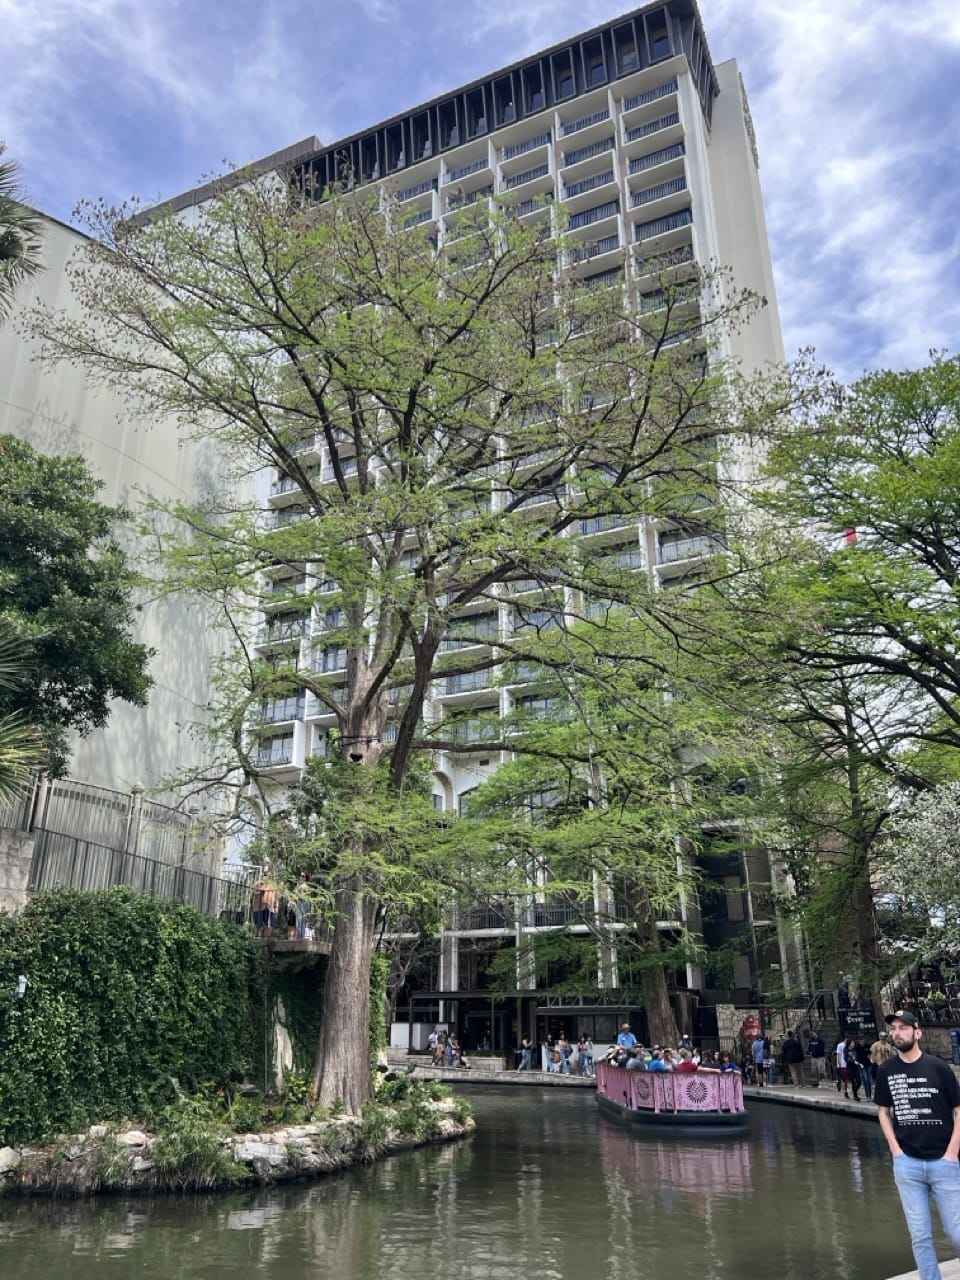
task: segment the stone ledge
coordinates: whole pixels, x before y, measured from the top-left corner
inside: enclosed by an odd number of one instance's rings
[[[53,1144],[41,1147],[0,1148],[0,1193],[75,1197],[114,1192],[151,1194],[171,1190],[213,1190],[246,1185],[260,1185],[311,1178],[340,1171],[371,1160],[370,1148],[364,1144],[361,1119],[342,1115],[323,1121],[284,1127],[262,1133],[234,1134],[219,1141],[223,1154],[237,1165],[235,1176],[218,1180],[181,1178],[158,1172],[151,1157],[158,1137],[137,1128],[114,1130],[104,1125],[93,1125],[85,1134],[60,1136]],[[439,1116],[439,1133],[429,1138],[404,1135],[390,1128],[376,1145],[376,1156],[384,1156],[433,1143],[460,1139],[475,1129],[472,1118],[463,1123],[454,1119],[452,1099],[425,1104]]]

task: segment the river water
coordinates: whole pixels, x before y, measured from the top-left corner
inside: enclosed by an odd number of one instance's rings
[[[758,1280],[882,1280],[914,1266],[883,1140],[874,1122],[754,1102],[746,1136],[706,1141],[637,1135],[600,1116],[592,1092],[554,1088],[464,1089],[474,1104],[479,1132],[464,1142],[414,1151],[334,1178],[276,1189],[187,1198],[110,1198],[89,1202],[0,1200],[0,1277],[4,1280],[221,1280],[295,1280],[327,1276],[342,1280],[489,1280],[520,1276],[534,1280]]]

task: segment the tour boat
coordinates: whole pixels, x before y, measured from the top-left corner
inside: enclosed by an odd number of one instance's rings
[[[604,1062],[597,1062],[597,1102],[603,1111],[623,1121],[660,1129],[730,1132],[744,1129],[747,1119],[743,1098],[742,1078],[739,1072],[714,1073],[710,1072],[653,1072],[629,1070]]]

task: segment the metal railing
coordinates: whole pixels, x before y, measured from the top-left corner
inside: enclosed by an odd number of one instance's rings
[[[599,141],[563,154],[562,159],[562,167],[568,167],[615,149],[615,140],[612,136]]]
[[[30,887],[33,892],[62,886],[88,891],[103,890],[122,884],[153,897],[184,901],[210,916],[233,915],[246,912],[249,901],[250,886],[246,879],[224,880],[193,869],[105,846],[92,841],[51,831],[41,831],[37,835],[30,872]]]
[[[629,166],[629,174],[633,174],[644,171],[677,158],[683,157],[685,153],[685,145],[682,141],[630,161]]]
[[[625,133],[625,140],[628,144],[651,135],[662,130],[679,124],[679,113],[671,113],[655,120],[634,128],[627,129]]]
[[[691,209],[683,209],[675,213],[648,222],[635,224],[634,233],[634,241],[640,241],[658,236],[666,233],[692,224],[693,218]]]
[[[619,201],[611,201],[578,213],[572,216],[569,223],[569,229],[573,230],[587,226],[615,215],[619,212]]]
[[[595,175],[564,188],[564,198],[568,199],[588,192],[613,182],[614,178],[614,172],[612,168],[599,174]]]
[[[619,247],[619,234],[614,234],[594,242],[582,248],[573,250],[571,254],[571,261],[576,264],[608,252],[612,252]]]
[[[566,137],[594,124],[609,120],[610,116],[609,109],[605,108],[570,123],[563,124],[561,130],[562,136]]]
[[[547,145],[551,142],[551,133],[547,132],[524,141],[504,148],[501,153],[501,160],[506,161],[539,147]]]
[[[483,170],[489,167],[489,161],[487,156],[484,156],[478,160],[450,171],[447,176],[446,180],[448,183],[460,180],[472,174]]]
[[[403,202],[429,192],[437,190],[438,182],[436,178],[430,179],[399,191],[397,197],[398,202]]]
[[[675,266],[692,262],[694,258],[692,245],[688,244],[662,255],[656,255],[636,260],[637,275],[643,275],[655,271],[667,270]]]
[[[548,174],[549,170],[548,164],[542,164],[514,175],[506,177],[502,183],[502,190],[510,190]]]
[[[639,518],[636,514],[632,515],[626,514],[607,514],[595,516],[580,520],[579,525],[579,531],[581,535],[588,535],[626,527],[634,527],[638,524]]]
[[[489,668],[480,670],[447,676],[444,680],[444,693],[448,695],[488,689],[492,686],[493,673]]]
[[[653,186],[633,194],[631,199],[632,207],[636,208],[666,197],[670,195],[679,193],[687,189],[686,177],[682,176]]]
[[[624,100],[622,110],[627,112],[677,92],[678,86],[678,80],[674,79],[656,88],[640,92]]]

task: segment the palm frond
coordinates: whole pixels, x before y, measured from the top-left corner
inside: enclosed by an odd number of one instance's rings
[[[14,162],[2,159],[6,145],[0,141],[0,323],[11,311],[15,293],[26,280],[36,275],[42,269],[40,259],[42,220],[23,202],[19,168]]]

